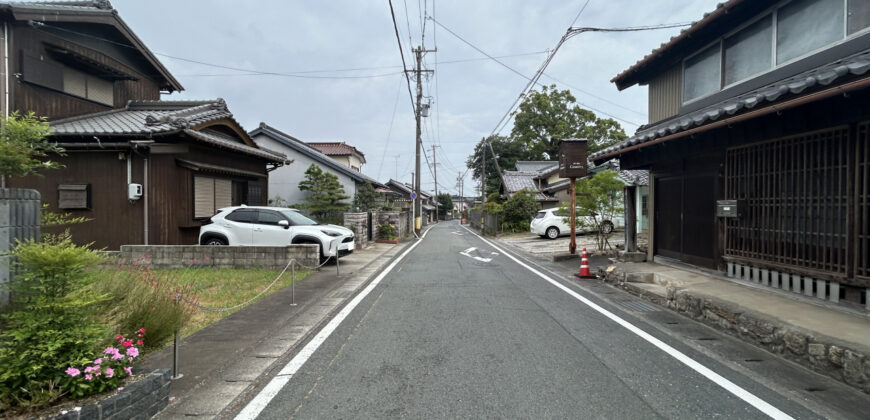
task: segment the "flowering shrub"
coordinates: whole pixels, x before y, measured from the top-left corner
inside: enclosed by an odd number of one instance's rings
[[[137,340],[129,339],[120,334],[115,337],[118,343],[118,347],[112,346],[106,347],[101,355],[81,369],[70,366],[65,371],[67,376],[61,384],[62,389],[69,397],[78,398],[107,391],[118,388],[121,380],[126,377],[133,375],[131,366],[139,355],[139,349],[144,343],[145,328],[141,328],[136,332]]]

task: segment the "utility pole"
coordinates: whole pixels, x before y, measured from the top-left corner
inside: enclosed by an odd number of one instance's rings
[[[434,191],[435,189],[436,207],[435,220],[437,223],[438,219],[439,208],[438,193],[437,169],[437,164],[436,155],[435,151],[436,145],[432,145],[433,162],[434,178],[435,184]]]
[[[482,167],[481,184],[482,206],[482,210],[485,206],[486,202],[486,192],[485,188],[486,184],[486,148],[482,146]]]
[[[433,70],[422,70],[422,58],[424,53],[429,52],[435,52],[435,50],[424,50],[422,46],[418,46],[414,51],[416,58],[416,66],[414,70],[410,70],[415,74],[416,80],[416,105],[415,109],[416,131],[416,158],[415,171],[417,175],[415,179],[414,187],[417,197],[414,201],[413,205],[415,210],[414,230],[418,232],[421,226],[422,203],[420,191],[421,160],[420,159],[422,143],[421,133],[422,87],[422,75],[428,73],[433,73]]]

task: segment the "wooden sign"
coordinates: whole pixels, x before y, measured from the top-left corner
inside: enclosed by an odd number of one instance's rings
[[[558,171],[559,177],[566,178],[581,178],[587,175],[587,139],[560,139],[558,142],[559,148]]]

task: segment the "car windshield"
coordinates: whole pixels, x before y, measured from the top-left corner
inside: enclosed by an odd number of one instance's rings
[[[295,211],[289,210],[284,210],[280,212],[289,220],[292,225],[315,225],[319,224],[319,223]]]

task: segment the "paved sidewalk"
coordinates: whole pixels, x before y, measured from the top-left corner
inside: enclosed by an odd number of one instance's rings
[[[336,311],[384,267],[391,259],[412,242],[407,242],[397,245],[375,243],[340,260],[337,275],[335,263],[329,263],[316,272],[297,283],[295,289],[295,306],[291,306],[292,290],[287,287],[229,316],[180,341],[178,368],[183,377],[173,381],[171,389],[172,403],[155,418],[207,417],[213,418],[242,397],[255,384],[257,379],[297,345],[318,329]],[[173,350],[171,346],[150,355],[136,367],[143,369],[172,368]]]

